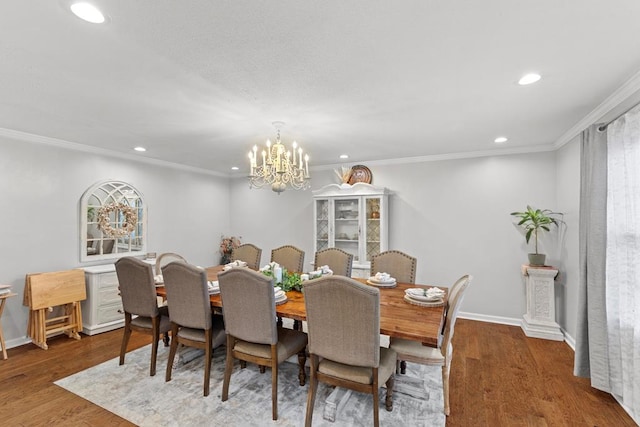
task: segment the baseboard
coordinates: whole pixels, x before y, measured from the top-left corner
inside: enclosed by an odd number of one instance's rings
[[[25,336],[6,341],[7,350],[8,349],[21,346],[26,344],[31,343],[31,339],[26,336]]]
[[[464,312],[459,312],[457,317],[471,320],[482,321],[482,322],[502,324],[520,327],[522,322],[522,318],[513,318],[498,316],[487,315],[474,313]]]
[[[567,332],[564,328],[561,328],[563,333],[565,337],[565,341],[574,352],[575,352],[575,339],[569,334]]]

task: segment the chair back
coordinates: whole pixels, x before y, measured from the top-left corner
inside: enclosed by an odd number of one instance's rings
[[[351,277],[353,260],[353,255],[346,252],[338,248],[328,248],[315,253],[314,265],[316,269],[327,264],[334,274],[349,277]]]
[[[273,279],[262,274],[246,268],[234,268],[219,274],[218,278],[223,308],[226,333],[244,341],[262,344],[276,344],[278,340]]]
[[[380,360],[380,302],[379,289],[364,285],[350,278],[332,275],[306,282],[304,289],[308,331],[308,349],[310,353],[343,364],[378,368]]]
[[[169,309],[169,315],[172,322],[184,327],[207,330],[212,327],[211,312],[206,273],[204,269],[179,261],[173,261],[162,268],[162,273],[167,296],[167,302]]]
[[[416,267],[417,259],[397,250],[388,250],[372,257],[371,262],[371,274],[373,275],[379,272],[384,272],[388,273],[395,278],[397,282],[404,283],[415,283]]]
[[[156,274],[161,274],[162,268],[163,267],[171,262],[178,261],[182,262],[187,263],[186,259],[180,255],[176,253],[163,253],[158,256],[156,260],[156,264],[155,268]]]
[[[233,249],[231,257],[231,261],[241,260],[247,262],[248,267],[254,270],[258,270],[260,268],[260,264],[262,251],[263,250],[250,243],[247,243]]]
[[[453,338],[455,324],[460,306],[467,288],[472,279],[471,275],[466,275],[458,279],[450,289],[446,309],[445,320],[441,345],[441,352],[446,359],[452,352],[452,347],[451,343]]]
[[[115,264],[121,298],[124,311],[128,313],[145,317],[154,317],[158,315],[158,311],[156,293],[152,266],[134,257],[122,257]]]
[[[271,262],[276,262],[281,266],[292,272],[302,273],[304,270],[304,260],[305,252],[291,245],[286,245],[272,250],[271,255]]]

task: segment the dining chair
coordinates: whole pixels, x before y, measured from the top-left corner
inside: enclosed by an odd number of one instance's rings
[[[166,306],[158,307],[152,266],[134,257],[123,257],[116,262],[115,266],[125,319],[123,334],[120,353],[119,365],[123,365],[128,344],[132,331],[140,332],[152,335],[152,346],[150,370],[150,376],[154,376],[156,372],[156,364],[158,345],[161,333],[167,336],[170,328],[169,314]]]
[[[155,271],[156,274],[162,274],[161,272],[163,267],[171,262],[175,261],[179,261],[187,264],[187,260],[182,256],[176,253],[167,252],[161,254],[156,258]]]
[[[205,350],[204,396],[209,396],[210,376],[213,349],[223,344],[225,340],[224,325],[221,316],[213,315],[210,304],[206,270],[177,260],[166,265],[162,269],[170,316],[172,340],[167,365],[165,382],[171,380],[173,364],[177,349],[179,344]]]
[[[306,380],[305,372],[307,335],[300,331],[278,327],[276,323],[276,316],[273,279],[250,269],[231,269],[218,275],[227,338],[225,371],[222,394],[222,401],[228,401],[230,381],[235,359],[268,367],[272,369],[272,419],[277,421],[278,365],[293,355],[298,354],[299,370],[299,382],[302,387]]]
[[[371,258],[371,274],[373,275],[379,272],[384,272],[388,273],[400,283],[415,283],[416,267],[417,259],[403,252],[395,250],[389,250],[376,255]]]
[[[311,426],[316,393],[319,381],[329,384],[371,394],[373,399],[373,410],[374,426],[379,426],[379,386],[385,383],[387,388],[385,406],[388,411],[392,410],[393,404],[392,400],[396,359],[395,351],[380,346],[380,291],[376,288],[364,285],[350,278],[334,275],[307,282],[304,289],[309,342],[308,348],[310,360],[310,384],[308,393],[305,426]]]
[[[314,266],[317,270],[320,266],[327,265],[333,272],[333,274],[349,277],[351,277],[353,260],[353,255],[346,252],[338,248],[328,248],[323,250],[322,250],[315,253]]]
[[[272,250],[271,255],[271,262],[276,262],[281,266],[287,269],[287,271],[301,273],[304,271],[304,260],[305,252],[291,245],[286,245]]]
[[[449,392],[449,377],[453,350],[452,341],[457,314],[465,292],[473,276],[466,275],[458,279],[450,289],[446,304],[445,315],[445,320],[439,346],[438,348],[425,346],[419,342],[398,338],[391,338],[389,347],[396,351],[399,360],[428,365],[442,366],[442,377],[444,401],[444,412],[447,417],[450,413]]]
[[[257,271],[260,267],[260,265],[262,250],[256,246],[250,243],[245,243],[233,249],[231,257],[231,261],[235,261],[238,260],[247,262],[247,267]]]

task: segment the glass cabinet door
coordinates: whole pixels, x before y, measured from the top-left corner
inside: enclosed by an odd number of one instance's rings
[[[381,206],[381,197],[365,197],[365,204],[366,208],[365,217],[365,221],[366,225],[365,229],[366,261],[370,262],[372,257],[380,253],[381,251],[381,216],[380,212]]]
[[[315,236],[317,252],[318,251],[329,248],[329,234],[330,230],[329,223],[330,225],[329,210],[329,199],[318,199],[315,204],[316,213]]]
[[[334,247],[341,249],[348,253],[354,255],[354,262],[359,261],[360,215],[360,198],[341,198],[339,199],[334,199],[333,211],[334,217]]]

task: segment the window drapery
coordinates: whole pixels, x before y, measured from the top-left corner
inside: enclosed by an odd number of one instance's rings
[[[640,107],[636,107],[609,125],[606,132],[598,132],[594,125],[583,133],[582,145],[580,250],[581,288],[575,370],[576,375],[590,376],[593,387],[612,393],[629,410],[636,421],[640,418]]]

